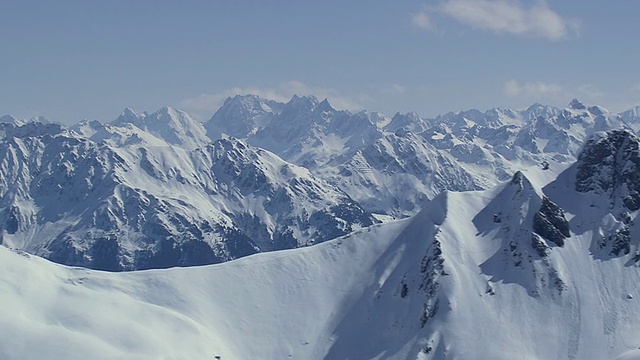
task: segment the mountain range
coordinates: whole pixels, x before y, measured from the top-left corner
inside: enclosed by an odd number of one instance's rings
[[[523,110],[462,111],[427,120],[413,113],[388,116],[380,113],[339,111],[313,97],[294,97],[286,104],[249,95],[229,98],[210,120],[202,124],[184,112],[167,107],[149,115],[128,108],[113,122],[83,121],[69,128],[39,119],[24,121],[5,115],[0,122],[0,221],[3,225],[1,256],[3,297],[0,358],[137,358],[392,359],[617,359],[640,358],[637,279],[640,274],[640,246],[636,219],[640,205],[640,119],[637,108],[618,114],[574,100],[564,110],[538,104]]]

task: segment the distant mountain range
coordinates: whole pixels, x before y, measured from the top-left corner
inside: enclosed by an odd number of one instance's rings
[[[637,217],[640,210],[640,123],[638,107],[619,114],[573,100],[564,110],[538,104],[523,110],[471,110],[425,119],[414,113],[387,116],[380,113],[339,111],[313,97],[294,97],[286,104],[249,95],[229,98],[210,120],[202,124],[184,112],[167,107],[151,114],[127,109],[113,122],[83,121],[69,128],[39,118],[26,121],[9,116],[0,117],[0,274],[0,359],[417,359],[640,359],[640,241]]]
[[[423,202],[416,214],[398,221],[377,214],[382,223],[342,191],[303,168],[237,139],[218,140],[194,151],[171,145],[153,146],[144,141],[118,147],[80,137],[57,126],[32,123],[30,128],[5,127],[4,169],[13,169],[11,187],[14,205],[5,209],[5,245],[17,248],[19,240],[50,257],[72,252],[71,260],[101,268],[144,267],[222,261],[231,256],[327,241],[311,247],[253,255],[220,265],[138,272],[111,273],[56,265],[18,250],[0,249],[0,287],[4,306],[0,307],[0,356],[10,359],[216,358],[225,359],[638,359],[640,355],[640,287],[640,247],[637,217],[640,206],[640,139],[617,116],[574,107],[526,123],[527,131],[510,124],[474,129],[479,123],[459,114],[416,136],[383,132],[386,144],[427,149],[440,155],[471,174],[519,165],[524,169],[499,182],[491,171],[484,179],[498,181],[488,189],[459,192],[446,190]],[[387,158],[392,165],[373,174],[396,179],[419,174],[417,162]],[[453,153],[457,146],[480,148],[476,155],[493,156],[492,161],[457,162]],[[455,127],[462,120],[468,133],[493,133],[511,141],[491,143],[491,136],[468,135]],[[571,130],[572,138],[559,146],[543,137]],[[585,135],[604,123],[620,124],[624,128]],[[581,136],[587,137],[575,154],[570,146]],[[515,151],[511,158],[502,157],[499,146]],[[445,145],[448,137],[452,146],[436,148],[431,141]],[[412,192],[416,183],[407,182],[404,192]],[[137,255],[146,244],[149,258]],[[36,242],[51,233],[54,241]],[[60,247],[57,239],[65,239],[69,245]],[[407,139],[426,139],[420,145]],[[111,134],[121,131],[106,125]]]
[[[597,106],[588,107],[574,99],[565,110],[536,104],[525,110],[472,110],[424,119],[413,113],[390,116],[364,111],[357,113],[335,110],[327,100],[295,96],[286,104],[249,95],[230,98],[204,125],[182,111],[168,107],[151,114],[127,109],[113,122],[83,121],[68,129],[40,118],[24,121],[5,115],[0,122],[0,223],[4,225],[0,240],[7,247],[24,250],[63,264],[115,271],[217,263],[260,252],[296,248],[329,240],[382,221],[414,215],[443,190],[460,191],[488,189],[520,172],[540,168],[546,183],[575,161],[583,144],[594,133],[620,128],[632,132],[640,126],[637,108],[617,115]]]

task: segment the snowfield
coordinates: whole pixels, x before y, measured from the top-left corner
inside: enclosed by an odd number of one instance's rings
[[[216,354],[223,359],[303,359],[322,358],[331,343],[331,335],[335,325],[368,285],[374,282],[376,260],[389,248],[408,221],[401,221],[383,227],[377,226],[335,241],[309,248],[251,256],[222,265],[120,273],[111,273],[61,266],[31,255],[0,248],[1,298],[0,359],[213,359]]]
[[[214,359],[354,359],[598,359],[637,359],[640,342],[640,292],[636,284],[640,273],[638,266],[624,257],[596,261],[590,252],[591,234],[587,232],[567,238],[564,247],[550,246],[547,256],[538,256],[530,245],[531,223],[542,193],[521,174],[491,190],[465,193],[446,192],[435,198],[417,216],[373,226],[312,247],[254,255],[222,264],[197,267],[113,273],[61,266],[28,254],[0,247],[0,287],[2,302],[0,309],[0,359]],[[500,222],[485,219],[498,212],[515,214],[501,217]]]
[[[536,104],[525,110],[470,110],[425,120],[412,113],[390,117],[365,111],[355,114],[333,109],[327,101],[295,96],[286,104],[245,95],[232,98],[204,125],[181,111],[166,107],[151,115],[128,109],[110,125],[86,120],[69,129],[38,119],[27,122],[5,115],[0,122],[0,359],[223,359],[416,359],[640,359],[640,240],[640,149],[638,108],[617,114],[573,100],[565,110]]]

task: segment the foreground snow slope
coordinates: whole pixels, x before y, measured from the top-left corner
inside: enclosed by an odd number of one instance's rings
[[[334,326],[353,299],[360,297],[365,286],[373,281],[375,262],[385,250],[392,246],[397,234],[406,225],[406,221],[382,227],[374,227],[348,237],[310,248],[271,253],[266,256],[253,256],[223,265],[125,273],[110,273],[60,266],[37,257],[0,248],[0,291],[2,302],[0,309],[0,359],[211,359],[218,354],[224,359],[303,359],[322,358]]]
[[[640,345],[640,291],[637,286],[640,271],[631,254],[603,259],[590,252],[595,229],[548,240],[537,233],[552,234],[553,227],[542,228],[535,223],[542,211],[553,226],[560,228],[576,215],[562,212],[520,172],[490,191],[458,193],[446,192],[436,197],[419,214],[411,218],[374,226],[313,247],[255,255],[219,265],[121,273],[110,273],[60,266],[31,255],[0,248],[0,359],[211,359],[217,355],[227,359],[590,359],[634,358]]]

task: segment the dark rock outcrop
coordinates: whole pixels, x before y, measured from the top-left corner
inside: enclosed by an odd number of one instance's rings
[[[541,208],[535,215],[533,221],[533,229],[535,233],[559,246],[564,246],[564,239],[571,237],[570,236],[570,231],[569,224],[565,217],[562,209],[546,197],[543,197]]]

